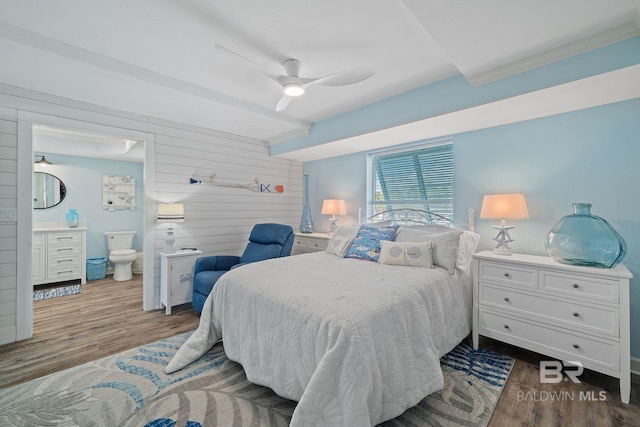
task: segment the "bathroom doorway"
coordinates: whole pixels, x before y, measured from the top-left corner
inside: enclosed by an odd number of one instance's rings
[[[150,196],[154,194],[153,182],[154,170],[153,151],[154,135],[111,126],[100,125],[74,120],[21,111],[19,115],[19,130],[18,134],[19,146],[23,152],[19,157],[19,189],[18,204],[21,211],[31,210],[33,202],[31,195],[35,155],[42,153],[48,153],[48,160],[58,159],[60,165],[76,162],[99,163],[125,161],[138,162],[142,169],[140,174],[141,180],[137,197],[135,212],[125,212],[130,215],[137,213],[140,217],[138,247],[142,255],[137,268],[143,271],[142,280],[143,295],[140,308],[146,310],[154,309],[154,242],[153,238],[154,222],[154,203]],[[33,333],[33,288],[31,259],[34,252],[33,237],[33,218],[21,222],[18,228],[18,240],[25,244],[18,247],[18,259],[27,260],[18,266],[18,281],[30,285],[18,287],[17,340],[29,338]],[[106,247],[106,235],[87,237],[88,243]],[[126,154],[138,156],[137,160],[119,160],[118,156]],[[95,193],[101,193],[102,182],[96,184]],[[72,187],[66,182],[66,191],[78,191]],[[101,256],[109,256],[104,251],[100,251]],[[87,252],[87,258],[91,258],[92,252]]]

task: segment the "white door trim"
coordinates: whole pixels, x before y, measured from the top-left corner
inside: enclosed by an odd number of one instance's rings
[[[143,264],[143,310],[155,310],[155,287],[154,260],[155,256],[154,237],[155,211],[155,134],[108,125],[104,125],[21,110],[18,110],[18,158],[17,207],[19,213],[17,227],[17,275],[16,340],[29,339],[33,334],[33,288],[31,276],[32,240],[32,215],[20,214],[32,211],[33,140],[32,142],[33,125],[43,125],[120,136],[127,139],[144,141],[145,150],[143,172],[144,209]]]

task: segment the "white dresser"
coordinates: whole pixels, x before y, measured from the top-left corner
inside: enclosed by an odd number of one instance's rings
[[[629,279],[633,276],[625,266],[619,265],[612,269],[573,266],[557,263],[548,257],[517,254],[510,256],[497,255],[489,251],[474,254],[473,271],[473,345],[477,350],[479,335],[486,336],[565,361],[579,361],[586,368],[619,378],[621,398],[624,403],[629,403],[630,391],[630,329],[629,306]]]
[[[47,227],[45,228],[34,228],[32,246],[32,283],[36,285],[80,279],[82,284],[86,284],[86,227],[69,228],[65,227]]]
[[[193,284],[193,274],[195,262],[198,257],[202,256],[202,251],[197,250],[189,251],[179,250],[172,253],[160,253],[161,265],[160,275],[161,285],[161,302],[165,307],[166,315],[170,315],[172,307],[176,305],[187,303],[192,301]]]
[[[326,250],[326,248],[330,239],[330,235],[323,233],[306,233],[296,232],[291,255],[296,255],[304,253],[308,253]]]

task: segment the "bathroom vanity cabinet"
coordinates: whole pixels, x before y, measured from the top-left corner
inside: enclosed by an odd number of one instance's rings
[[[71,228],[65,227],[48,227],[46,228],[34,228],[32,246],[32,279],[33,285],[37,285],[72,280],[80,279],[82,284],[86,284],[86,227]]]

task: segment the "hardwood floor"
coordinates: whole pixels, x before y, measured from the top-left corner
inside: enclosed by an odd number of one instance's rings
[[[620,399],[618,379],[585,369],[583,374],[578,379],[582,382],[578,384],[566,380],[560,383],[550,384],[540,384],[540,360],[554,360],[548,357],[481,336],[480,347],[517,359],[488,427],[518,426],[553,427],[578,426],[583,427],[640,426],[640,377],[632,374],[632,384],[630,405],[623,404]]]
[[[170,316],[166,316],[164,310],[146,312],[142,310],[142,276],[135,276],[131,281],[117,282],[109,279],[87,282],[81,294],[55,298],[34,303],[34,337],[28,340],[0,346],[0,388],[6,387],[180,333],[193,330],[198,326],[199,317],[189,304],[174,307]],[[539,380],[539,362],[549,358],[486,338],[481,338],[481,346],[517,359],[514,367],[488,427],[519,426],[640,426],[640,379],[634,375],[632,382],[631,405],[621,404],[617,379],[586,370],[577,384],[567,381],[557,384],[541,384]]]
[[[164,310],[144,311],[142,307],[143,296],[142,287],[142,275],[134,275],[133,279],[119,282],[112,280],[110,275],[104,280],[89,281],[84,285],[82,293],[34,302],[34,333],[31,339],[0,346],[0,388],[26,381],[93,360],[198,328],[199,317],[189,304],[173,307],[171,316],[166,316]]]

